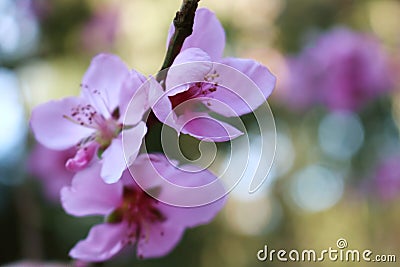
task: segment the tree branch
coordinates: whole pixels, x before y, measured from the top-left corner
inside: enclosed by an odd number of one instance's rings
[[[181,49],[186,38],[192,34],[195,14],[198,4],[199,0],[183,0],[180,10],[176,12],[176,15],[173,22],[175,29],[174,33],[171,38],[169,43],[164,61],[160,71],[156,78],[160,82],[165,80],[168,71],[163,71],[171,66],[174,60],[181,50]]]

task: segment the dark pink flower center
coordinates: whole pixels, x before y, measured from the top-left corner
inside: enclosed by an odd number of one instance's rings
[[[91,142],[96,141],[103,150],[109,146],[113,138],[118,136],[122,129],[122,124],[118,123],[119,115],[119,110],[117,107],[111,114],[110,118],[106,119],[103,115],[96,111],[92,105],[88,104],[86,105],[79,105],[71,109],[71,113],[68,115],[64,115],[64,117],[72,122],[91,129],[95,130],[94,134],[91,135],[80,142],[79,146],[84,146]]]
[[[140,189],[124,187],[123,200],[120,206],[107,217],[107,222],[112,223],[127,222],[129,227],[128,238],[128,243],[139,240],[140,238],[144,239],[148,238],[151,225],[157,223],[165,221],[166,217],[162,214],[157,206],[159,202]]]
[[[215,80],[219,77],[218,73],[214,71],[213,73],[209,74],[204,77],[204,82],[197,82],[192,84],[189,89],[181,93],[169,97],[169,98],[171,102],[173,110],[174,109],[182,103],[191,99],[202,97],[213,97],[210,94],[216,91],[218,87],[218,82]]]
[[[153,223],[159,221],[164,221],[164,216],[157,210],[158,201],[153,198],[143,191],[139,189],[134,189],[125,187],[123,195],[123,208],[125,209],[124,218],[127,221],[131,223],[148,222]]]

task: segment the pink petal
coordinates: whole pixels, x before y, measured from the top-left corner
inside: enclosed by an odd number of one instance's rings
[[[202,50],[198,48],[189,48],[189,49],[182,51],[175,59],[173,64],[168,71],[166,81],[166,86],[169,97],[186,90],[189,88],[189,84],[195,82],[204,81],[204,77],[209,73],[212,68],[212,63],[208,54]]]
[[[184,228],[174,225],[168,222],[169,223],[156,224],[152,224],[149,229],[146,236],[138,241],[137,248],[137,252],[138,258],[148,258],[161,257],[171,252],[173,248],[177,245],[181,238],[184,232]]]
[[[138,94],[139,87],[140,89],[146,81],[147,80],[145,76],[134,70],[131,70],[130,75],[130,79],[128,79],[124,85],[119,97],[119,104],[121,117],[123,117],[126,112],[127,109],[129,104],[131,103],[131,99]],[[136,116],[139,116],[141,111],[138,109],[136,110],[140,113]],[[141,106],[145,106],[143,105],[148,103],[144,102]],[[135,123],[139,122],[136,119],[134,123]]]
[[[37,142],[34,147],[29,156],[27,163],[27,171],[35,176],[42,184],[44,188],[44,192],[50,200],[58,203],[60,200],[60,192],[61,188],[70,184],[74,174],[65,168],[65,164],[67,160],[75,155],[77,149],[73,148],[59,151],[48,149]]]
[[[149,90],[148,95],[149,93],[149,102],[151,108],[163,95],[164,93],[164,90],[161,85],[157,81],[154,77],[150,76],[148,80],[147,81]]]
[[[85,169],[77,173],[72,180],[72,185],[68,187],[64,187],[61,191],[61,200],[63,207],[67,213],[75,216],[98,215],[107,215],[117,207],[118,207],[122,199],[122,183],[108,184],[104,183],[100,176],[100,171],[101,165],[96,163]]]
[[[123,154],[126,160],[128,166],[131,165],[136,158],[139,152],[143,139],[147,132],[147,128],[145,123],[144,122],[140,122],[132,129],[127,130],[123,131],[122,138],[123,150]]]
[[[115,108],[119,106],[120,96],[121,90],[128,90],[123,87],[129,85],[130,72],[128,68],[120,58],[114,55],[108,54],[100,54],[92,59],[91,63],[82,80],[82,92],[86,99],[88,99],[95,108],[105,116],[109,117]]]
[[[192,228],[201,225],[210,223],[219,212],[224,206],[225,202],[225,198],[221,198],[221,199],[209,204],[203,206],[197,207],[176,207],[164,204],[162,206],[160,203],[160,210],[168,219],[172,224],[179,225],[183,227],[187,227]]]
[[[172,106],[167,94],[164,91],[161,85],[156,81],[154,77],[150,77],[143,86],[140,90],[144,90],[147,95],[147,103],[153,111],[156,116],[160,121],[165,122],[165,121],[171,112]],[[135,106],[133,102],[132,105],[129,106],[124,123],[125,124],[129,125],[131,118],[130,114],[135,113]],[[139,102],[140,97],[136,100],[133,101]],[[135,115],[131,116],[135,118]]]
[[[106,183],[115,183],[120,179],[123,172],[136,158],[139,152],[142,142],[142,140],[147,132],[147,128],[144,122],[141,122],[132,129],[124,130],[122,135],[122,139],[114,139],[111,144],[104,152],[102,156],[103,160],[103,165],[101,171],[101,176]]]
[[[63,116],[71,116],[71,109],[76,107],[85,103],[83,98],[71,97],[59,100],[52,101],[39,105],[32,111],[30,125],[37,141],[48,148],[58,150],[63,150],[71,147],[79,143],[84,138],[90,135],[94,130],[80,125],[77,123],[72,122]]]
[[[188,134],[200,140],[220,142],[228,141],[233,139],[243,134],[243,133],[234,127],[224,122],[222,122],[210,116],[206,113],[194,112],[188,112],[183,115],[179,117],[179,124],[182,128],[177,132],[181,132],[185,134]]]
[[[126,94],[127,100],[124,101],[127,102],[126,107],[120,111],[124,112],[120,114],[123,116],[121,117],[123,124],[128,126],[137,124],[142,119],[145,112],[147,112],[150,107],[149,90],[150,92],[150,84],[147,80],[137,91],[129,96]]]
[[[102,159],[101,178],[108,184],[116,183],[120,179],[122,172],[126,169],[127,165],[126,164],[122,146],[122,139],[113,139],[113,140],[109,147],[104,151],[102,155]]]
[[[159,120],[165,124],[170,125],[174,125],[176,120],[177,120],[177,117],[175,113],[172,109],[172,105],[167,93],[165,93],[160,85],[156,82],[150,82],[153,83],[154,99],[152,106],[152,109],[155,115]]]
[[[79,242],[71,250],[69,254],[72,258],[90,262],[96,262],[105,261],[109,259],[119,252],[125,245],[124,239],[127,235],[127,226],[125,223],[113,224],[104,223],[92,227],[86,239]]]
[[[218,82],[221,86],[213,93],[206,96],[208,96],[225,103],[231,107],[238,115],[248,114],[264,103],[271,93],[275,86],[276,82],[276,77],[264,66],[254,60],[230,58],[225,58],[219,61],[219,62],[226,65],[215,64],[214,68],[219,75]],[[222,111],[220,105],[213,105],[208,108],[216,112],[226,116],[232,116],[225,107]]]
[[[69,158],[66,163],[65,166],[69,171],[76,172],[81,170],[85,168],[89,165],[93,158],[95,153],[96,153],[98,146],[97,142],[93,142],[88,145],[84,147],[78,149],[78,150],[73,158]]]
[[[235,92],[233,88],[230,89],[220,85],[212,87],[215,88],[215,92],[210,93],[206,96],[198,98],[208,109],[218,114],[222,115],[226,117],[238,117],[244,114],[252,112],[252,109],[243,97],[242,97]],[[257,90],[253,83],[248,88],[254,87],[256,91]],[[262,96],[259,97],[263,98]]]
[[[196,167],[191,165],[186,165],[181,167],[177,167],[177,162],[168,160],[163,154],[141,154],[129,170],[136,182],[143,190],[155,188],[161,188],[160,192],[156,195],[151,195],[161,202],[178,207],[196,207],[206,205],[224,197],[227,193],[223,186],[212,173],[207,170],[200,170]],[[196,221],[187,224],[194,225],[201,222]],[[182,225],[187,226],[184,221]],[[208,221],[208,216],[204,218]],[[221,204],[216,203],[217,206]]]
[[[143,190],[150,189],[161,186],[162,182],[162,178],[160,176],[168,175],[171,171],[173,176],[175,169],[166,158],[163,154],[154,153],[152,154],[142,154],[138,156],[129,169],[130,173],[124,173],[124,177],[121,179],[125,179],[126,185],[137,186],[137,182]],[[173,161],[174,165],[178,162]]]
[[[194,227],[200,225],[209,223],[218,213],[223,207],[225,205],[226,197],[224,196],[213,202],[199,207],[177,207],[161,203],[159,206],[161,211],[168,219],[170,223],[184,227]],[[165,179],[176,185],[188,187],[198,187],[206,185],[216,181],[218,179],[214,174],[207,170],[203,170],[196,172],[189,172],[189,170],[194,171],[200,168],[193,166],[187,165],[180,167],[187,171],[177,170],[173,173],[163,173]],[[219,184],[221,192],[224,195],[225,191],[222,186],[222,184]]]
[[[192,47],[197,47],[203,50],[209,54],[214,61],[222,57],[225,44],[225,33],[223,28],[221,24],[215,14],[209,10],[205,8],[199,8],[196,12],[193,31],[192,35],[186,39],[182,48],[182,51]],[[168,44],[174,32],[174,27],[175,26],[171,25],[169,30],[168,37]]]

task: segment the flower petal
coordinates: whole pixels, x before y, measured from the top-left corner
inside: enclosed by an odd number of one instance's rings
[[[122,139],[123,145],[123,155],[125,156],[126,160],[128,166],[130,166],[136,158],[139,152],[143,139],[147,132],[147,128],[145,123],[141,121],[141,122],[136,125],[133,129],[125,130],[123,133]]]
[[[161,257],[169,253],[178,243],[180,241],[184,231],[184,228],[174,225],[168,222],[169,223],[162,223],[152,224],[146,236],[138,240],[137,249],[137,254],[139,258],[148,258]]]
[[[168,99],[168,94],[164,92],[162,88],[158,83],[154,81],[152,86],[154,93],[154,100],[152,106],[152,110],[157,118],[162,122],[165,124],[169,125],[174,124],[177,119],[175,112],[173,112],[172,108],[172,104],[169,98]]]
[[[126,169],[127,165],[126,164],[122,146],[122,139],[113,139],[109,147],[103,152],[102,156],[102,160],[101,177],[106,183],[111,184],[116,182],[121,178],[122,172]]]
[[[243,134],[243,133],[234,127],[224,122],[218,120],[210,116],[206,113],[194,112],[188,112],[179,117],[179,125],[181,128],[177,131],[186,134],[188,134],[200,140],[220,142],[228,141],[233,139]]]
[[[172,206],[165,204],[160,204],[159,207],[160,212],[166,216],[171,223],[185,227],[195,227],[201,225],[210,223],[218,213],[223,207],[225,203],[225,198],[222,198],[214,202],[203,206],[197,207],[178,207]]]
[[[122,89],[119,98],[120,115],[124,115],[130,105],[133,105],[133,99],[139,99],[135,102],[135,110],[139,114],[129,114],[134,117],[130,119],[132,124],[136,124],[141,118],[146,109],[146,105],[148,105],[148,101],[142,100],[142,96],[147,96],[139,91],[139,90],[147,80],[145,76],[134,70],[131,70],[130,75],[130,79],[127,80]],[[140,104],[136,109],[136,103]],[[141,104],[140,101],[144,101]]]
[[[206,95],[227,104],[231,108],[240,116],[251,112],[264,103],[271,93],[275,86],[276,82],[276,77],[264,66],[254,60],[230,58],[225,58],[219,61],[221,64],[215,64],[214,69],[219,74],[218,81],[219,87],[212,94]],[[213,105],[208,108],[222,115],[228,116],[232,116],[227,108],[223,108],[221,111],[221,105]]]
[[[100,113],[107,117],[110,117],[115,108],[119,106],[120,94],[123,87],[129,85],[127,82],[130,77],[130,73],[128,68],[122,60],[117,56],[109,54],[100,54],[92,59],[91,63],[82,80],[82,93]]]
[[[77,149],[73,148],[59,151],[48,149],[37,142],[31,152],[27,161],[27,171],[35,176],[42,184],[44,188],[44,192],[49,199],[57,203],[60,203],[60,192],[61,188],[70,184],[74,174],[66,169],[65,166],[67,160],[75,155]]]
[[[193,33],[187,38],[186,38],[182,48],[182,51],[192,47],[197,47],[203,50],[209,54],[213,60],[221,59],[225,45],[225,33],[223,28],[221,24],[215,14],[209,10],[205,8],[201,8],[196,11],[193,29]],[[172,24],[169,29],[168,38],[168,44],[175,30],[174,26]]]
[[[223,185],[217,179],[214,175],[207,170],[202,170],[194,165],[186,165],[178,167],[178,162],[168,159],[162,154],[142,154],[129,169],[135,181],[142,189],[160,201],[160,207],[165,203],[178,207],[201,207],[207,204],[212,203],[224,197],[227,193]],[[182,223],[183,226],[194,225],[201,222],[195,221],[187,224]],[[153,193],[154,188],[160,189]]]
[[[163,154],[142,154],[132,166],[131,171],[135,178],[139,182],[141,187],[145,189],[149,189],[157,186],[161,188],[158,196],[161,201],[164,199],[172,199],[179,200],[182,193],[185,198],[204,198],[204,196],[198,196],[196,191],[192,191],[188,193],[187,189],[197,189],[214,183],[214,187],[207,188],[215,191],[211,193],[219,192],[221,197],[216,201],[214,201],[209,204],[196,207],[178,207],[165,204],[158,201],[157,208],[166,217],[165,226],[171,225],[177,229],[183,229],[187,227],[192,227],[210,222],[225,204],[226,192],[216,176],[209,171],[193,165],[186,165],[178,167],[175,161],[170,162]],[[161,231],[157,229],[151,232],[158,238],[162,238],[156,233]],[[200,194],[205,191],[199,191]],[[178,191],[183,189],[185,191]]]
[[[80,125],[69,120],[64,116],[71,116],[71,109],[75,108],[79,105],[85,104],[84,99],[76,97],[70,97],[59,100],[47,102],[36,107],[32,112],[30,124],[33,132],[37,141],[48,148],[58,150],[63,150],[71,147],[79,143],[84,138],[90,135],[94,130]]]
[[[199,207],[177,207],[161,203],[159,206],[160,211],[167,217],[170,223],[184,227],[194,227],[200,225],[209,223],[218,213],[223,207],[226,201],[226,197],[224,196],[213,202]],[[191,187],[201,187],[216,181],[218,179],[214,174],[207,170],[201,170],[197,167],[192,165],[186,165],[179,167],[186,171],[180,170],[178,175],[177,170],[173,173],[163,173],[163,177],[172,183],[180,186]],[[220,183],[220,189],[224,192],[222,185]]]
[[[109,259],[120,251],[125,245],[124,240],[127,234],[127,226],[125,223],[113,224],[104,223],[92,227],[86,239],[79,242],[73,247],[69,253],[70,256],[75,259],[78,259],[90,262],[96,262],[105,261]]]
[[[122,199],[122,183],[106,184],[100,177],[100,171],[101,165],[97,163],[90,166],[90,167],[79,172],[75,175],[72,181],[72,185],[68,187],[64,187],[61,191],[61,201],[63,207],[67,213],[75,216],[98,215],[106,215],[119,206]]]
[[[129,168],[129,175],[125,172],[123,179],[125,179],[126,184],[136,187],[138,183],[140,187],[144,190],[150,189],[161,186],[163,180],[162,179],[164,175],[170,175],[166,172],[175,171],[166,158],[164,154],[154,153],[152,154],[140,154],[137,158]],[[174,161],[175,165],[178,163]]]
[[[121,177],[123,172],[136,158],[139,152],[140,147],[142,144],[142,138],[146,135],[147,129],[145,122],[141,122],[139,123],[131,129],[124,130],[122,133],[122,139],[113,139],[110,146],[105,150],[102,156],[103,160],[103,166],[101,170],[101,176],[105,182],[109,184],[117,182]]]
[[[79,148],[74,157],[69,158],[65,164],[65,168],[70,171],[75,172],[79,171],[85,168],[91,163],[98,148],[98,144],[95,142],[91,142],[91,143],[84,147]]]
[[[212,68],[212,63],[208,54],[202,50],[198,48],[190,48],[180,52],[174,61],[173,65],[169,68],[166,79],[166,88],[169,96],[182,92],[188,89],[190,83],[199,82],[204,81],[204,77],[209,73]]]
[[[138,154],[142,143],[142,140],[148,130],[144,122],[140,122],[139,124],[132,129],[127,130],[123,131],[122,139],[114,139],[111,144],[104,152],[102,156],[103,160],[103,165],[101,171],[101,176],[105,182],[110,184],[118,181],[121,177],[124,170],[134,161]]]
[[[123,115],[122,120],[124,125],[128,126],[137,124],[143,117],[145,113],[150,107],[149,90],[150,92],[150,82],[145,82],[134,94],[125,97],[129,97],[128,102],[123,110],[121,110],[125,113],[120,113]]]

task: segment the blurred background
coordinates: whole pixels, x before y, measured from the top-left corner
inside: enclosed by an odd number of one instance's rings
[[[276,121],[277,149],[275,163],[266,183],[256,194],[248,195],[245,187],[236,189],[229,197],[227,205],[211,224],[187,231],[182,241],[173,252],[164,258],[144,261],[136,260],[133,248],[101,266],[281,266],[286,263],[257,261],[256,253],[266,245],[274,249],[310,249],[321,250],[336,246],[336,239],[346,238],[351,249],[370,249],[376,254],[400,254],[400,144],[399,140],[400,108],[400,2],[395,0],[222,0],[218,1],[202,0],[199,4],[213,10],[224,25],[227,37],[226,56],[252,58],[268,66],[278,79],[278,84],[269,102]],[[29,129],[29,117],[33,107],[48,100],[78,94],[80,81],[92,57],[100,52],[116,53],[131,67],[147,75],[157,73],[163,61],[168,28],[182,1],[176,0],[86,1],[70,0],[0,0],[0,265],[24,261],[23,266],[28,262],[52,262],[65,266],[71,262],[67,253],[77,241],[86,237],[89,228],[102,218],[75,218],[65,214],[60,206],[58,192],[61,186],[69,183],[72,175],[61,169],[71,152],[52,152],[35,144]],[[315,263],[296,263],[296,266],[333,266],[331,261]],[[249,127],[255,122],[250,114],[242,118]],[[360,263],[338,263],[334,266],[360,266]],[[395,262],[375,265],[397,266]]]

